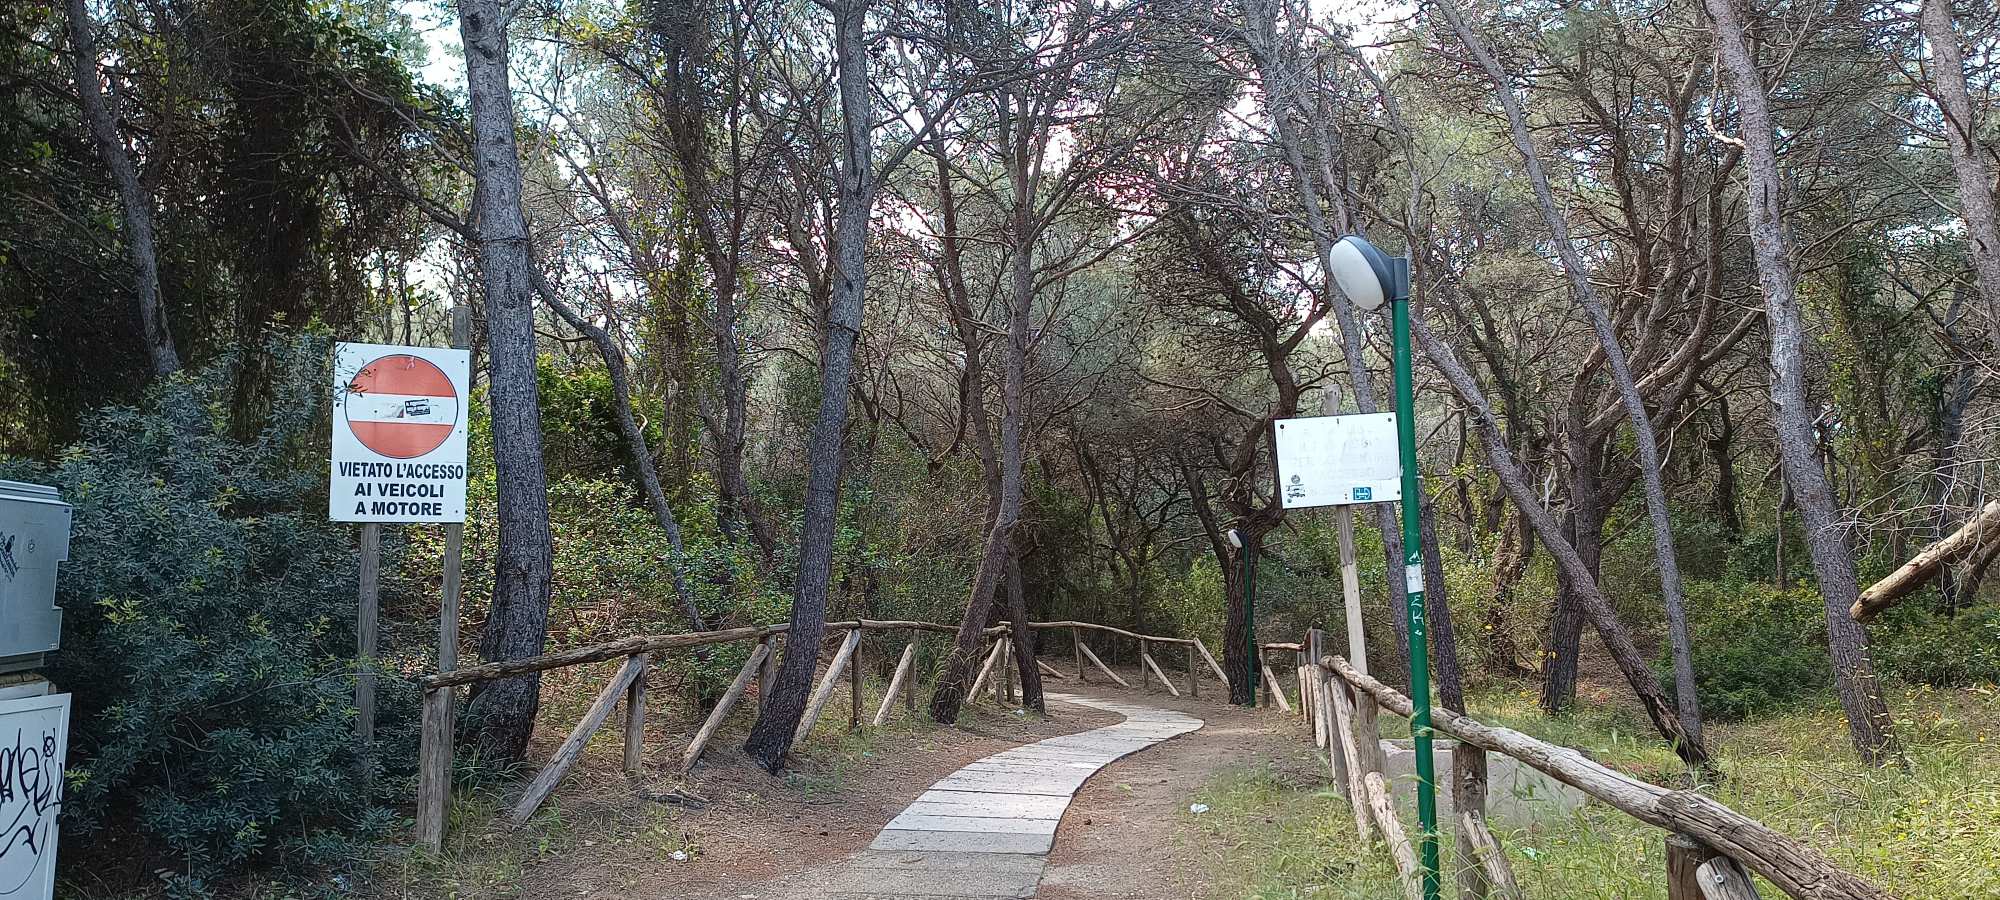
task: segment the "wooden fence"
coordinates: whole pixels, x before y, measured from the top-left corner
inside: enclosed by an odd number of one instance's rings
[[[1663,788],[1617,772],[1570,748],[1550,744],[1510,729],[1486,725],[1467,716],[1440,709],[1433,712],[1433,730],[1457,740],[1449,786],[1454,801],[1460,862],[1455,875],[1461,897],[1519,898],[1523,895],[1485,818],[1485,753],[1499,753],[1536,769],[1613,808],[1665,830],[1669,900],[1751,900],[1759,896],[1746,870],[1756,872],[1791,897],[1814,900],[1884,900],[1892,895],[1839,867],[1817,850],[1744,815],[1697,790]],[[1323,653],[1323,633],[1314,628],[1300,644],[1263,644],[1267,653],[1296,653],[1299,711],[1316,746],[1325,749],[1333,782],[1350,801],[1358,833],[1365,839],[1379,835],[1387,845],[1409,897],[1422,898],[1416,854],[1390,797],[1377,721],[1378,707],[1409,717],[1411,700],[1337,656]],[[1290,709],[1266,662],[1267,702]]]
[[[443,847],[450,801],[456,689],[481,682],[618,659],[624,661],[571,732],[510,808],[506,818],[514,828],[526,823],[579,759],[589,741],[623,702],[623,763],[626,774],[638,774],[643,764],[648,665],[663,652],[752,640],[756,646],[678,759],[680,772],[691,772],[720,728],[756,680],[760,703],[776,679],[779,645],[790,625],[780,624],[671,635],[639,636],[532,657],[445,671],[416,680],[423,692],[415,834],[417,844],[435,853]],[[826,623],[826,635],[840,642],[811,696],[794,738],[801,743],[819,720],[844,675],[850,684],[850,728],[885,725],[899,696],[914,714],[917,637],[926,632],[956,635],[957,626],[913,621],[856,620]],[[1088,682],[1087,660],[1113,683],[1129,688],[1130,684],[1105,663],[1081,636],[1086,631],[1136,642],[1142,689],[1158,678],[1162,688],[1178,698],[1180,691],[1152,653],[1156,645],[1185,647],[1187,689],[1198,697],[1200,661],[1227,687],[1224,671],[1200,640],[1146,635],[1093,623],[1061,621],[1027,624],[1033,630],[1069,629],[1078,678]],[[910,632],[880,705],[871,718],[863,719],[861,639],[865,632]],[[984,631],[993,646],[986,652],[967,696],[968,703],[989,688],[996,701],[1012,702],[1017,679],[1008,623]],[[1036,661],[1043,673],[1062,678],[1052,667]]]

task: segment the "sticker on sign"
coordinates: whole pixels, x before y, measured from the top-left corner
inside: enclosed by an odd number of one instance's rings
[[[1397,501],[1402,497],[1395,415],[1384,413],[1285,419],[1274,422],[1274,449],[1279,496],[1284,509]]]
[[[469,372],[469,354],[467,350],[350,343],[336,344],[333,390],[334,408],[330,465],[329,517],[335,521],[380,522],[463,522],[465,513],[466,448]]]

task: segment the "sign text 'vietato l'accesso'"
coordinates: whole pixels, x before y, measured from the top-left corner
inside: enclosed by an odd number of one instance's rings
[[[467,350],[350,343],[336,344],[329,514],[333,521],[376,522],[463,522],[465,510],[469,354]]]

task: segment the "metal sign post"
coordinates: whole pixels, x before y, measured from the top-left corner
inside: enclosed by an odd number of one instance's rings
[[[1390,259],[1394,290],[1390,297],[1398,447],[1401,468],[1402,520],[1411,669],[1412,728],[1421,837],[1420,853],[1425,897],[1430,900],[1439,897],[1440,863],[1435,789],[1436,783],[1432,725],[1420,519],[1421,512],[1416,451],[1409,307],[1409,266],[1406,258]]]

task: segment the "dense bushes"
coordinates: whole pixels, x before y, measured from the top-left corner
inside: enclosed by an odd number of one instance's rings
[[[1705,717],[1716,720],[1731,720],[1770,710],[1799,699],[1829,692],[1831,683],[1825,636],[1825,605],[1815,590],[1801,588],[1782,590],[1763,583],[1731,581],[1700,581],[1687,584],[1692,624],[1693,661],[1697,690]]]
[[[178,861],[177,894],[202,895],[205,882],[258,865],[299,872],[354,858],[357,838],[381,832],[393,819],[379,804],[398,774],[356,757],[351,699],[356,560],[347,531],[326,522],[322,459],[328,347],[322,339],[301,339],[271,348],[278,378],[266,423],[249,441],[230,437],[228,403],[233,371],[228,362],[156,385],[141,406],[105,409],[85,422],[82,440],[50,468],[10,463],[7,476],[56,484],[75,510],[71,560],[61,570],[58,601],[65,611],[63,647],[50,674],[75,700],[62,860],[71,867],[164,854]],[[380,761],[413,760],[413,729],[397,713],[415,706],[385,679]],[[372,788],[361,772],[377,766]]]

